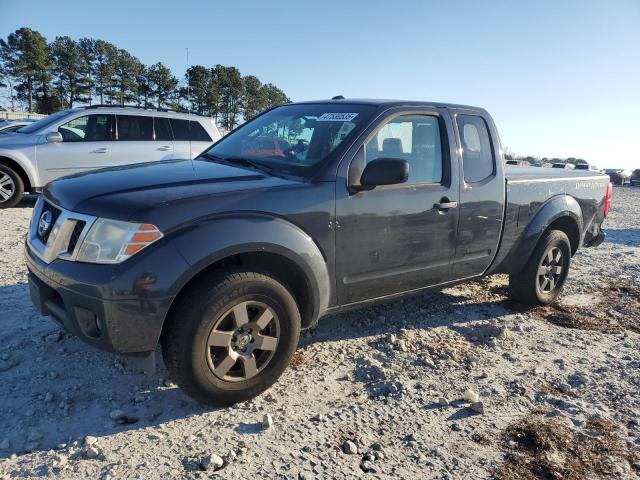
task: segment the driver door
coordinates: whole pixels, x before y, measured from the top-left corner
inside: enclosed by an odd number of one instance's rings
[[[110,166],[113,129],[113,115],[107,114],[90,114],[77,117],[60,126],[57,131],[63,136],[63,143],[44,143],[37,146],[37,163],[43,185],[59,177],[90,170]]]
[[[338,227],[336,231],[336,271],[339,304],[343,305],[447,282],[451,279],[451,267],[455,250],[458,220],[459,183],[457,173],[451,169],[451,154],[446,134],[445,119],[437,112],[407,112],[392,117],[372,134],[351,161],[348,178],[359,178],[366,164],[378,158],[389,158],[405,160],[409,163],[409,176],[407,182],[395,185],[378,186],[371,190],[349,193],[347,186],[338,187],[336,209]]]

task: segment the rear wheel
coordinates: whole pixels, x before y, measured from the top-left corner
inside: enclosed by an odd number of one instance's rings
[[[569,239],[564,232],[557,230],[552,230],[545,233],[538,243],[528,263],[520,273],[510,275],[509,280],[510,295],[515,301],[535,306],[550,304],[558,297],[562,290],[569,270],[571,258],[571,248]]]
[[[19,203],[24,192],[24,184],[21,177],[12,169],[5,165],[0,164],[0,209],[12,207]]]
[[[173,309],[162,337],[162,348],[164,360],[172,378],[185,392],[202,403],[221,405],[227,405],[252,398],[265,390],[273,384],[286,368],[297,346],[300,329],[300,315],[295,300],[287,288],[276,279],[265,273],[245,271],[226,271],[211,279],[206,279],[180,300],[179,304]]]

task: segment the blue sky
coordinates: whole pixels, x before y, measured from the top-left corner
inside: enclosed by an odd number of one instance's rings
[[[0,0],[0,37],[24,25],[37,30],[51,40],[57,35],[98,37],[125,48],[149,65],[161,60],[181,77],[186,67],[186,48],[190,51],[190,64],[213,65],[217,63],[238,66],[243,74],[253,74],[282,88],[294,100],[325,98],[335,95],[431,100],[483,106],[491,112],[499,128],[503,144],[519,155],[582,157],[601,166],[640,167],[640,0],[590,1],[464,1],[388,0],[303,2],[292,0],[218,2],[210,1],[119,1],[103,2]]]

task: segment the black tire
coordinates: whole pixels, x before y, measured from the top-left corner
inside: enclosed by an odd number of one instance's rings
[[[12,169],[6,165],[0,164],[0,190],[0,209],[9,208],[13,207],[21,201],[24,191],[24,184],[21,177]],[[7,194],[11,195],[7,199]]]
[[[536,246],[527,264],[521,272],[509,276],[509,288],[511,298],[521,303],[533,306],[549,305],[560,295],[569,271],[571,259],[571,247],[569,239],[564,232],[557,230],[551,230],[544,234]],[[560,258],[561,264],[556,263],[556,258]],[[559,251],[561,256],[557,257]]]
[[[267,273],[237,270],[226,270],[213,277],[202,281],[186,295],[179,299],[179,303],[173,308],[165,326],[161,339],[163,359],[173,381],[189,395],[203,404],[229,405],[250,399],[266,390],[277,380],[287,367],[297,347],[300,331],[300,315],[298,307],[288,288]],[[272,318],[267,328],[271,329],[270,340],[277,338],[275,345],[264,351],[255,346],[247,356],[246,349],[261,342],[253,341],[267,338],[258,327],[250,334],[237,332],[236,308],[243,307],[250,321],[243,325],[256,325],[260,323],[260,308],[264,307],[263,313],[269,312]],[[214,334],[234,335],[229,347],[207,344]],[[232,356],[239,353],[242,357],[221,375],[218,370],[226,360],[233,361]],[[256,375],[251,378],[244,360],[253,357],[251,374]],[[251,338],[250,343],[244,343],[244,350],[235,351],[240,340],[247,341],[247,337]],[[232,331],[222,330],[223,322],[231,322]]]

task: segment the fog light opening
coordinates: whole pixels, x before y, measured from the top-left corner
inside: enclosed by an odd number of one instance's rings
[[[101,334],[97,316],[91,311],[87,309],[80,307],[75,307],[76,317],[79,327],[83,334],[91,338],[97,339],[100,338]]]

